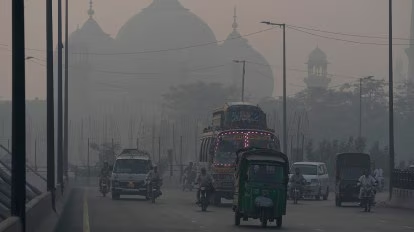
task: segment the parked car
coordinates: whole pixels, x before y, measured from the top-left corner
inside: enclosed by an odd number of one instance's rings
[[[292,176],[296,168],[300,169],[302,174],[306,180],[306,185],[304,186],[302,196],[305,198],[314,198],[318,200],[322,197],[325,200],[327,200],[329,195],[329,176],[326,164],[322,162],[295,162],[291,168],[291,175],[290,173],[289,178]],[[290,184],[288,193],[291,194],[290,188]]]

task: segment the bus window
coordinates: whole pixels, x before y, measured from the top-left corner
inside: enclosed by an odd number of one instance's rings
[[[204,162],[204,151],[203,147],[205,143],[206,139],[205,141],[205,138],[203,138],[201,143],[200,148],[199,160],[200,162]]]

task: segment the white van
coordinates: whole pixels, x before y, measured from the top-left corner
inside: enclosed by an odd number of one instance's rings
[[[116,200],[120,198],[121,195],[135,195],[146,196],[146,187],[145,182],[147,174],[150,169],[152,164],[149,155],[137,152],[131,152],[129,149],[129,152],[124,152],[116,158],[113,169],[111,180],[112,199]]]
[[[303,195],[307,198],[313,197],[318,200],[322,197],[325,200],[327,200],[329,195],[329,176],[326,164],[321,162],[296,162],[291,166],[291,171],[289,177],[290,177],[295,173],[295,169],[298,168],[301,170],[301,173],[308,183],[304,187],[304,191]]]

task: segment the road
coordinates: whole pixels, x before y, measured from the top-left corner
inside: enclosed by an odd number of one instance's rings
[[[62,232],[82,231],[87,232],[127,232],[131,231],[166,232],[215,232],[264,230],[258,220],[242,221],[240,227],[233,226],[233,214],[229,203],[221,207],[210,206],[207,212],[202,212],[194,203],[195,196],[194,192],[187,192],[171,189],[163,189],[164,194],[154,205],[140,197],[133,198],[129,197],[114,201],[109,197],[102,197],[95,187],[79,187],[74,189],[68,201],[68,206],[61,216],[62,220],[57,231]],[[328,232],[332,231],[339,232],[381,232],[414,231],[414,211],[395,209],[378,206],[370,213],[365,213],[355,207],[348,207],[336,208],[332,199],[327,201],[301,201],[297,206],[288,201],[288,210],[283,223],[282,231],[300,232],[305,231]],[[274,223],[270,223],[268,230],[274,229]]]

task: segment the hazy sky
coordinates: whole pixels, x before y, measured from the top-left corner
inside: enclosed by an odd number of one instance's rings
[[[257,23],[263,20],[270,20],[274,22],[344,33],[385,37],[388,33],[388,0],[179,0],[182,4],[203,19],[214,31],[218,40],[225,39],[231,31],[233,8],[237,4],[239,23],[239,30],[242,34],[246,34],[267,28],[267,26]],[[331,86],[355,80],[346,76],[362,76],[373,75],[379,78],[386,78],[388,71],[388,47],[379,45],[366,45],[349,43],[317,37],[289,29],[287,33],[287,47],[288,68],[305,70],[308,55],[317,45],[326,52],[330,63],[327,71],[332,74],[339,74],[343,76],[334,76]],[[116,35],[121,26],[131,17],[149,4],[153,0],[94,0],[95,18],[101,26],[103,30],[112,36]],[[11,43],[11,0],[0,0],[0,97],[7,99],[11,96],[11,52],[9,51]],[[273,66],[276,81],[275,96],[281,95],[281,50],[282,38],[281,30],[275,30],[248,37],[250,44],[263,54]],[[28,48],[45,50],[45,0],[26,0],[26,43]],[[45,98],[45,71],[44,62],[34,60],[27,62],[27,99]],[[394,0],[394,37],[403,38],[409,38],[411,7],[412,0]],[[82,25],[88,17],[86,12],[89,6],[89,0],[70,0],[69,15],[69,32],[75,30],[78,25]],[[303,79],[307,73],[295,71],[288,71],[288,93],[293,94],[304,87]],[[323,34],[326,36],[364,42],[387,43],[387,40],[355,37],[348,37],[332,34]],[[406,73],[407,61],[404,49],[408,46],[395,46],[394,52],[395,58],[402,57]],[[32,56],[45,60],[45,52],[27,50],[27,56]],[[408,40],[397,40],[393,43],[408,44]],[[53,1],[55,10],[57,1]]]

